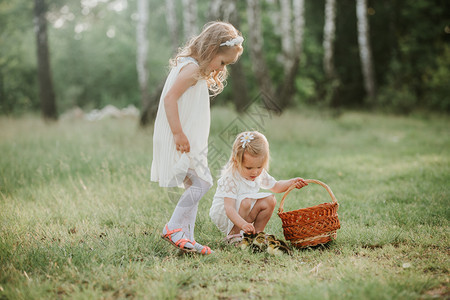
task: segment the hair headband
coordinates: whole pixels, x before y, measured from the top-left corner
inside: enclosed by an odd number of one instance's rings
[[[226,46],[231,47],[237,45],[239,45],[243,43],[244,39],[242,36],[236,36],[238,37],[229,40],[225,42],[220,44],[220,46]]]
[[[245,148],[247,143],[251,143],[249,142],[254,139],[254,135],[253,134],[249,132],[246,132],[242,134],[244,135],[240,137],[240,141],[242,142],[242,148]]]

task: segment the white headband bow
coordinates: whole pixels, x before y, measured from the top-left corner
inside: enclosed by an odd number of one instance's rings
[[[220,46],[229,46],[229,47],[242,44],[244,40],[245,39],[241,36],[237,36],[237,37],[220,44]]]

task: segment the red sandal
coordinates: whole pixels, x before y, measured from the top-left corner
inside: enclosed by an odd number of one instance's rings
[[[175,242],[172,241],[172,239],[171,235],[178,232],[182,231],[182,229],[180,228],[172,230],[169,230],[167,225],[167,223],[165,227],[166,231],[166,234],[161,235],[162,238],[170,243],[180,250],[184,252],[199,252],[194,248],[187,248],[184,246],[188,243],[194,245],[195,242],[192,242],[187,239],[183,238],[184,236],[184,232],[182,238]]]
[[[191,244],[194,245],[194,249],[195,249],[197,253],[199,253],[203,255],[209,255],[213,253],[214,253],[208,246],[202,245],[193,241],[192,240]],[[196,245],[198,245],[202,247],[200,248],[196,247]]]

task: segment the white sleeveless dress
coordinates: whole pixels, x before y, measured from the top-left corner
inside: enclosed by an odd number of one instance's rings
[[[153,159],[151,169],[151,181],[159,182],[160,187],[183,187],[183,182],[186,176],[188,169],[193,169],[200,178],[208,182],[212,185],[212,177],[209,169],[207,160],[208,150],[208,139],[210,127],[210,102],[209,93],[206,81],[202,79],[197,81],[195,85],[187,89],[184,93],[178,100],[178,106],[179,116],[182,128],[190,143],[190,152],[181,154],[176,148],[173,135],[168,122],[164,105],[164,98],[172,86],[181,69],[188,64],[193,63],[198,65],[197,61],[189,56],[178,60],[177,66],[173,67],[168,76],[162,92],[154,127],[153,142]]]

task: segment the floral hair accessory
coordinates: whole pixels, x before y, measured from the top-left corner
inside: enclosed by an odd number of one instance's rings
[[[244,133],[242,137],[241,136],[240,140],[242,143],[242,148],[245,148],[247,143],[248,143],[252,140],[254,139],[254,135],[252,133],[248,132],[247,132],[245,133]]]
[[[220,44],[220,46],[227,46],[229,47],[242,44],[244,40],[245,39],[241,36],[237,36],[237,37]]]

